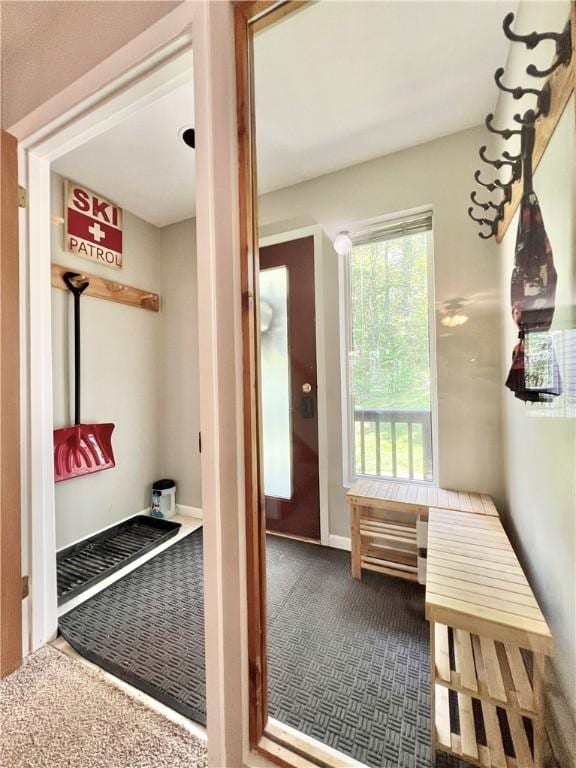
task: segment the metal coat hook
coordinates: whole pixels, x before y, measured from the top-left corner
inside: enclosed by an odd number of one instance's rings
[[[488,130],[492,133],[502,136],[504,140],[508,140],[514,135],[520,135],[521,131],[507,128],[505,129],[498,129],[493,126],[492,122],[494,118],[494,114],[490,112],[487,116],[485,120],[485,125]]]
[[[495,71],[494,78],[498,88],[504,92],[511,94],[515,100],[517,100],[528,94],[539,96],[540,92],[538,89],[532,88],[525,88],[518,86],[514,88],[508,87],[502,83],[502,77],[505,71],[502,66]]]
[[[479,150],[479,155],[484,162],[492,166],[497,169],[500,169],[505,166],[509,166],[512,168],[514,176],[517,171],[517,165],[519,158],[519,156],[512,160],[510,154],[506,152],[507,159],[502,160],[502,159],[493,160],[489,159],[486,155],[487,145],[482,145]]]
[[[519,161],[521,158],[521,153],[520,153],[516,155],[512,155],[506,150],[502,151],[502,155],[505,159],[510,161],[515,162]]]
[[[483,217],[478,218],[474,215],[473,210],[474,210],[472,206],[471,206],[466,210],[468,210],[468,214],[471,219],[477,223],[481,225],[487,225],[491,224],[491,220],[487,219]]]
[[[539,33],[535,31],[526,35],[515,33],[511,28],[515,15],[512,11],[506,15],[503,21],[503,29],[506,36],[510,41],[524,43],[528,49],[533,49],[541,42],[545,40],[550,40],[555,42],[558,46],[565,31],[561,33],[550,32],[546,33]]]
[[[474,174],[474,177],[478,184],[479,184],[487,189],[491,192],[495,191],[497,189],[503,189],[504,185],[497,179],[492,182],[485,182],[480,179],[480,175],[481,171],[477,169]]]
[[[490,201],[484,202],[478,200],[476,191],[474,190],[470,195],[470,199],[475,205],[481,208],[485,211],[491,209],[495,210],[499,210],[501,206]]]
[[[523,126],[533,125],[538,117],[540,116],[540,112],[530,109],[522,115],[518,113],[514,114],[514,120]]]
[[[500,219],[499,215],[494,218],[496,219],[488,219],[483,217],[477,218],[473,213],[473,207],[468,207],[468,214],[470,218],[481,226],[486,226],[490,227],[490,231],[487,235],[481,232],[478,233],[482,239],[488,239],[491,237],[496,235],[498,223]]]
[[[572,53],[571,25],[569,20],[561,33],[552,32],[544,33],[533,32],[527,35],[521,35],[512,31],[511,25],[515,18],[514,13],[510,13],[504,18],[503,25],[503,29],[506,37],[512,41],[524,43],[528,49],[533,49],[541,42],[545,40],[551,41],[555,43],[556,51],[554,60],[550,67],[543,70],[539,70],[532,64],[527,67],[527,74],[536,77],[546,77],[554,72],[560,65],[569,63]]]
[[[572,52],[571,24],[569,20],[563,31],[555,41],[556,45],[556,55],[550,67],[540,71],[534,64],[530,64],[527,69],[527,74],[536,77],[546,77],[550,75],[561,65],[566,65],[571,61]]]
[[[511,198],[511,181],[505,184],[500,181],[501,180],[496,179],[492,182],[485,182],[480,179],[481,170],[475,170],[474,177],[477,183],[492,192],[500,189],[503,193],[503,203],[508,203]]]

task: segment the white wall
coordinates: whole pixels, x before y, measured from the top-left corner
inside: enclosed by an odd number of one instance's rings
[[[576,740],[574,722],[576,714],[576,419],[542,416],[542,409],[523,403],[502,387],[505,446],[505,475],[506,523],[554,636],[555,651],[551,666],[548,691],[549,726],[562,768],[574,766],[576,757]],[[540,203],[558,274],[555,317],[552,329],[576,328],[576,221],[575,105],[573,96],[564,113],[534,177],[534,188]],[[516,214],[500,248],[503,319],[502,380],[506,377],[517,332],[510,315],[509,293],[518,218]],[[568,16],[569,2],[521,3],[516,28],[522,32],[561,30]],[[512,45],[505,80],[514,86],[526,84],[525,66],[533,61],[539,66],[547,66],[551,56],[551,46],[528,53],[523,46]],[[497,125],[512,125],[512,113],[518,111],[517,103],[502,97],[497,114]]]
[[[481,129],[472,129],[349,168],[262,196],[259,201],[259,219],[262,236],[319,223],[325,232],[324,271],[328,424],[329,464],[330,534],[349,537],[349,519],[343,483],[342,460],[337,260],[330,242],[338,231],[369,218],[392,214],[428,205],[433,207],[436,307],[457,296],[471,301],[465,309],[470,318],[466,325],[450,330],[437,322],[438,409],[439,417],[439,482],[444,487],[491,493],[499,502],[502,497],[501,453],[499,272],[498,253],[493,241],[484,241],[479,238],[466,213],[473,172],[478,165],[477,152],[483,136]]]
[[[177,504],[199,508],[202,506],[200,461],[198,438],[200,428],[199,399],[198,314],[196,248],[196,219],[189,219],[160,230],[160,257],[162,277],[162,343],[161,372],[162,380],[161,437],[161,473],[174,479],[177,483]]]
[[[148,507],[152,483],[159,470],[159,449],[161,361],[161,314],[83,295],[81,300],[82,356],[81,418],[84,423],[112,421],[116,426],[112,439],[116,462],[116,468],[55,484],[57,540],[58,549]],[[120,272],[63,251],[63,224],[52,224],[52,258],[54,262],[156,292],[160,292],[159,230],[125,211],[124,216],[124,266]],[[52,288],[53,372],[54,428],[73,424],[73,316],[71,295],[63,290]],[[63,217],[63,180],[57,174],[52,174],[52,210],[54,215]]]

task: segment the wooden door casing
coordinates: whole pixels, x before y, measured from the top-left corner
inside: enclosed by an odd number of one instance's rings
[[[21,547],[20,468],[19,368],[19,266],[17,142],[13,136],[2,130],[0,140],[0,378],[0,635],[0,677],[5,677],[22,664],[22,602]]]

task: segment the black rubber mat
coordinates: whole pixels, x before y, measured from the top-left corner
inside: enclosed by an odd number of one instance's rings
[[[428,627],[424,617],[424,589],[414,584],[368,572],[360,582],[350,578],[350,553],[276,537],[268,537],[269,664],[269,715],[375,768],[430,768],[430,699]],[[198,530],[60,619],[62,635],[84,656],[194,720],[205,723],[205,687],[202,573],[202,531]],[[460,762],[439,755],[437,766],[462,766]]]
[[[175,535],[181,527],[179,523],[138,515],[89,538],[60,551],[57,555],[57,592],[59,605],[74,597]]]

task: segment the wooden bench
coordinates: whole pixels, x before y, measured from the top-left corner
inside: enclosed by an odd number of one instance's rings
[[[489,495],[448,490],[430,486],[361,479],[356,481],[347,494],[351,515],[352,577],[361,578],[362,569],[424,583],[425,575],[423,552],[426,548],[426,524],[429,508],[441,506],[448,509],[497,518],[498,512]]]
[[[491,515],[466,514],[443,509],[430,509],[428,524],[428,568],[426,586],[426,618],[431,622],[432,762],[438,749],[485,768],[543,768],[543,676],[545,657],[553,651],[551,633],[499,519]],[[479,717],[483,722],[486,744],[479,743],[477,726]],[[532,728],[526,730],[523,718],[531,720]],[[451,718],[457,709],[459,726]],[[511,740],[515,758],[508,754]],[[503,731],[502,719],[508,722]]]

